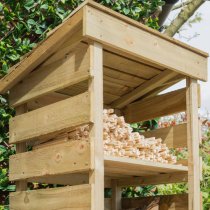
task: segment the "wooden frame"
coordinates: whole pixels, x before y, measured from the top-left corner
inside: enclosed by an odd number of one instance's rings
[[[199,136],[200,138],[199,127],[198,113],[197,106],[198,108],[197,100],[198,102],[197,84],[197,80],[189,78],[187,78],[187,88],[186,92],[187,104],[187,114],[188,118],[187,121],[187,131],[188,153],[188,165],[189,169],[188,174],[188,192],[189,190],[188,197],[189,209],[192,210],[196,209],[197,210],[201,210],[200,188],[200,172],[201,166],[200,168],[199,147],[199,142],[200,144]]]
[[[103,88],[102,90],[103,84],[103,50],[102,46],[98,43],[94,42],[89,45],[90,55],[90,73],[92,77],[89,84],[89,91],[91,102],[91,108],[90,112],[91,120],[93,124],[90,131],[91,157],[92,169],[89,174],[89,183],[93,184],[93,190],[91,194],[92,195],[91,210],[100,209],[104,207],[104,173],[103,140]]]
[[[77,208],[91,210],[104,210],[104,187],[111,187],[113,191],[111,205],[113,210],[121,210],[121,188],[130,185],[135,186],[139,185],[160,184],[183,182],[189,182],[188,209],[193,210],[200,210],[200,195],[199,182],[201,165],[199,155],[199,127],[197,110],[200,105],[200,101],[197,80],[207,80],[207,54],[180,42],[165,36],[107,8],[92,1],[86,1],[77,9],[39,45],[18,64],[10,69],[9,73],[0,82],[0,94],[10,90],[10,103],[17,111],[17,116],[10,120],[10,143],[17,145],[17,154],[10,157],[10,181],[17,181],[17,192],[12,194],[10,198],[12,209],[52,209],[53,194],[57,199],[54,205],[58,208]],[[189,153],[187,164],[165,164],[122,157],[105,157],[103,149],[103,107],[115,108],[116,112],[125,115],[127,123],[134,123],[183,111],[187,111],[188,119],[187,123],[168,128],[145,132],[146,137],[155,136],[162,139],[170,148],[188,147]],[[45,182],[55,184],[74,185],[69,187],[27,192],[27,183],[32,181]],[[81,126],[89,124],[89,138],[79,141],[73,140],[69,137],[69,133],[75,131],[77,126]],[[187,77],[187,87],[169,93],[158,95],[161,91]],[[69,198],[69,194],[73,198],[63,207],[64,200]],[[42,203],[37,202],[41,194],[44,198]],[[32,147],[32,152],[25,149],[28,145]],[[73,191],[78,195],[72,195]],[[74,202],[78,202],[78,207]]]

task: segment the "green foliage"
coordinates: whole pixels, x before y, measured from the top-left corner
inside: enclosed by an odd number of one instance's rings
[[[156,186],[148,185],[150,186],[140,187],[142,186],[134,187],[130,187],[123,189],[122,196],[123,197],[129,198],[138,197],[142,197],[153,196],[157,195],[157,190]]]
[[[0,26],[0,76],[5,75],[10,67],[19,61],[21,57],[32,49],[37,43],[45,38],[48,32],[61,23],[77,6],[83,2],[83,0],[34,0],[21,0],[17,1],[13,0],[2,0],[0,3],[0,15],[1,19]],[[99,0],[98,2],[116,11],[141,22],[155,29],[159,28],[155,14],[158,7],[165,3],[161,0],[152,0],[154,1],[146,0]]]
[[[158,124],[159,118],[157,118],[155,119],[142,122],[136,123],[131,124],[132,129],[133,127],[133,132],[144,132],[149,130],[153,130],[158,128]]]
[[[157,187],[158,195],[169,195],[178,194],[187,193],[187,187],[186,183],[181,183],[177,184],[173,184],[159,185]]]
[[[0,200],[2,204],[8,203],[8,192],[16,190],[15,189],[15,185],[9,182],[8,175],[8,163],[9,157],[10,155],[15,153],[15,151],[14,147],[9,145],[8,142],[8,123],[10,118],[14,115],[14,111],[13,110],[9,108],[6,97],[0,96],[0,191],[5,193],[0,193]]]
[[[203,179],[201,183],[201,192],[202,190],[203,200],[204,210],[209,210],[210,208],[210,128],[209,130],[204,138],[203,137],[201,148],[201,154],[203,161]]]

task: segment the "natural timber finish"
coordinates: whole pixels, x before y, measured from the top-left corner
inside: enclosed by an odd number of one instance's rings
[[[115,210],[121,210],[122,208],[121,204],[122,200],[121,202],[122,196],[122,189],[119,185],[118,187],[118,180],[113,179],[111,182],[112,196],[112,208],[110,209]]]
[[[145,82],[132,91],[124,95],[120,98],[113,102],[111,105],[114,108],[123,108],[127,105],[131,103],[140,98],[167,81],[175,76],[176,74],[175,72],[171,72],[167,70],[166,70],[149,80]]]
[[[91,194],[91,210],[96,210],[104,208],[104,158],[103,135],[103,49],[101,44],[94,42],[89,45],[90,55],[90,73],[92,78],[89,82],[89,89],[88,89],[90,97],[90,115],[92,124],[90,128],[89,139],[90,137],[91,157],[91,170],[89,174],[89,183],[93,184],[93,188]]]
[[[167,69],[170,69],[179,73],[196,78],[206,81],[207,79],[207,72],[204,70],[207,66],[207,62],[206,58],[191,51],[179,45],[167,41],[161,37],[153,34],[145,30],[141,30],[137,25],[129,24],[120,18],[119,19],[119,15],[114,15],[111,11],[103,9],[95,4],[96,9],[93,5],[85,6],[83,24],[85,25],[83,33],[86,37],[90,38],[102,43],[106,46],[111,47],[116,50],[123,51],[128,54],[135,56],[155,64],[160,65]],[[110,28],[111,25],[114,30],[104,30]],[[174,59],[176,55],[180,55],[178,59]]]
[[[189,167],[188,176],[188,195],[189,210],[201,210],[201,208],[200,201],[201,203],[200,194],[200,166],[199,149],[200,135],[199,128],[198,111],[197,106],[198,108],[198,99],[197,84],[197,80],[191,78],[187,78],[187,87],[186,91],[187,107],[187,131],[188,153],[188,169]]]
[[[10,209],[13,210],[38,210],[36,209],[43,210],[68,209],[87,210],[91,210],[91,194],[92,186],[90,185],[80,185],[78,186],[64,187],[49,189],[45,189],[29,191],[25,191],[12,193],[10,195]]]
[[[11,68],[8,74],[0,80],[0,94],[10,91],[10,105],[16,108],[18,115],[10,120],[10,143],[17,145],[17,154],[10,157],[10,180],[18,182],[16,193],[10,195],[11,210],[61,209],[94,210],[104,210],[104,186],[113,188],[113,198],[111,202],[112,210],[119,210],[125,207],[121,203],[121,187],[143,185],[188,182],[189,188],[189,206],[174,206],[172,198],[172,207],[178,209],[200,210],[200,197],[199,180],[200,176],[198,115],[197,111],[200,101],[197,80],[207,80],[207,54],[201,51],[168,37],[95,2],[87,0],[82,4],[57,28],[50,33],[45,40],[15,66]],[[188,147],[189,154],[187,166],[178,164],[166,164],[125,157],[118,157],[104,156],[103,118],[103,105],[107,108],[112,108],[124,116],[129,124],[167,115],[187,110],[187,124],[146,132],[144,136],[160,138],[171,148]],[[28,182],[36,182],[69,185],[81,185],[77,186],[31,191],[26,191]],[[71,139],[69,132],[77,131],[76,127],[89,124],[89,137],[78,141]],[[160,92],[187,77],[187,88],[159,95]],[[32,151],[26,151],[26,145],[33,146]],[[129,137],[127,146],[131,148],[131,142]],[[75,139],[81,138],[79,132]],[[125,124],[123,116],[120,120]],[[114,123],[121,129],[120,124]],[[166,207],[162,204],[161,209]]]
[[[179,172],[179,173],[161,174],[159,174],[155,176],[136,177],[122,178],[118,179],[117,182],[117,186],[120,187],[137,186],[155,185],[162,184],[176,183],[187,182],[188,180],[187,172]]]
[[[105,156],[104,164],[105,166],[105,173],[110,176],[116,176],[121,177],[121,175],[128,176],[135,176],[152,175],[156,175],[162,173],[186,172],[188,171],[188,167],[179,165],[167,164],[160,163],[149,161],[140,160],[128,158],[118,157],[113,157]]]
[[[124,56],[126,58],[130,58],[138,62],[137,67],[141,62],[142,66],[139,71],[141,75],[145,73],[145,77],[149,79],[157,73],[167,69],[186,76],[206,81],[207,79],[207,60],[208,54],[162,34],[145,26],[142,24],[90,0],[87,0],[70,14],[68,18],[63,23],[48,34],[47,38],[22,59],[18,64],[12,67],[7,75],[0,81],[0,94],[4,93],[9,90],[15,85],[22,80],[31,72],[44,63],[47,65],[54,60],[57,61],[60,57],[57,51],[66,46],[73,45],[80,42],[87,42],[96,41],[103,45],[103,47],[106,51],[110,51],[115,54]],[[119,64],[120,70],[123,64]],[[111,26],[113,30],[108,30]]]
[[[143,133],[144,136],[148,138],[152,137],[161,138],[166,145],[170,148],[180,148],[187,147],[187,124],[185,123],[177,125],[176,125],[164,128],[160,128],[155,130],[148,131]]]
[[[56,175],[88,171],[90,168],[90,147],[88,142],[84,141],[79,142],[75,141],[70,141],[68,142],[42,148],[36,150],[18,154],[10,156],[10,170],[9,177],[11,181],[37,177]]]
[[[150,205],[150,207],[152,202],[154,205],[152,209],[150,210],[184,210],[189,209],[188,206],[187,198],[188,196],[187,194],[183,194],[181,195],[167,195],[154,197],[146,197],[140,198],[142,197],[136,198],[123,198],[122,201],[122,209],[124,210],[137,209],[144,206],[145,207]]]
[[[62,52],[63,56],[58,60],[51,63],[47,65],[45,63],[40,66],[25,79],[20,83],[19,83],[12,88],[10,92],[10,106],[16,106],[47,94],[51,92],[60,90],[78,83],[88,79],[89,77],[90,61],[88,48],[86,44],[81,43],[77,45],[72,49],[71,48],[66,52]]]
[[[132,103],[127,106],[124,112],[125,116],[127,122],[132,123],[143,121],[172,114],[184,111],[186,110],[186,89],[184,88],[179,90],[174,91],[164,94],[152,97]]]
[[[16,188],[17,193],[18,191],[22,191],[27,190],[27,182],[26,180],[22,180],[21,181],[17,181],[15,182]],[[26,142],[21,142],[23,143],[16,144],[16,154],[23,153],[21,152],[25,152],[27,151],[27,147]],[[16,110],[16,115],[19,115],[27,112],[28,111],[28,107],[27,104],[23,104],[23,105],[16,107],[15,112]]]
[[[10,121],[10,143],[14,143],[21,142],[27,140],[32,140],[50,136],[49,139],[54,135],[71,128],[90,122],[90,98],[87,92],[77,96],[67,99],[33,111],[27,113],[13,118]]]

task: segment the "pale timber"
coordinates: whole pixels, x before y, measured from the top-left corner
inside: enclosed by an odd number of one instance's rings
[[[127,23],[123,20],[115,16],[117,15],[110,15],[110,13],[115,14],[108,10],[100,11],[98,5],[96,9],[92,6],[85,6],[83,24],[85,25],[83,33],[87,38],[93,39],[106,45],[113,48],[138,57],[145,60],[162,66],[167,69],[175,71],[179,73],[206,81],[207,79],[207,75],[205,70],[207,65],[206,58],[199,54],[195,54],[195,53],[179,45],[167,41],[160,36],[157,36],[144,30],[141,30],[137,27]],[[109,30],[111,25],[114,30]],[[178,60],[176,55],[180,55]]]
[[[89,89],[88,89],[90,97],[90,105],[91,103],[90,112],[90,118],[93,123],[90,128],[90,132],[89,136],[90,140],[91,154],[91,170],[89,174],[89,184],[93,184],[93,188],[91,192],[91,210],[104,209],[104,157],[103,152],[104,154],[103,141],[103,49],[101,44],[95,42],[89,45],[90,55],[90,73],[92,78],[89,82]]]
[[[165,116],[184,111],[186,110],[186,93],[185,95],[186,89],[185,88],[178,90],[174,91],[164,94],[148,98],[149,99],[140,100],[136,102],[129,104],[125,109],[124,114],[127,122],[129,123],[133,123],[137,122],[144,121],[160,117]]]
[[[25,179],[29,178],[55,175],[88,171],[90,168],[90,147],[88,142],[84,141],[76,142],[78,141],[71,141],[63,143],[56,145],[50,146],[23,153],[18,154],[10,156],[10,162],[9,160],[10,168],[10,172],[9,177],[11,181]]]
[[[45,189],[28,191],[16,192],[10,194],[10,209],[13,210],[38,210],[36,209],[43,210],[68,209],[87,210],[91,210],[91,194],[92,186],[90,185],[78,185],[80,186],[64,187],[49,189]]]
[[[90,98],[87,92],[79,95],[50,105],[15,117],[10,120],[10,143],[15,143],[24,141],[29,140],[40,139],[47,136],[50,138],[55,135],[73,127],[81,125],[90,122]]]
[[[132,198],[123,198],[122,201],[122,208],[126,210],[131,209],[137,209],[140,207],[151,204],[152,202],[156,201],[157,204],[156,207],[153,207],[152,210],[184,210],[188,209],[188,204],[187,199],[188,195],[187,194],[184,194],[180,195],[167,195],[154,197]]]
[[[117,180],[117,185],[120,187],[137,186],[157,185],[160,184],[178,183],[187,182],[188,180],[187,172],[181,172],[177,173],[161,174],[159,174],[155,176],[136,177],[122,178]]]
[[[182,148],[187,147],[187,124],[185,123],[177,125],[176,125],[164,128],[161,128],[149,131],[143,133],[144,136],[148,138],[153,137],[160,138],[162,139],[162,143],[164,143],[170,148]]]
[[[22,191],[27,190],[27,182],[26,180],[22,180],[21,181],[17,181],[15,182],[16,188],[17,193],[18,191]],[[27,146],[25,142],[21,142],[23,143],[16,144],[16,154],[20,154],[18,153],[22,154],[20,153],[25,152],[27,151]],[[28,108],[26,104],[16,107],[15,112],[16,110],[16,115],[19,115],[27,112],[28,110]]]
[[[105,168],[105,172],[108,174],[114,174],[119,175],[121,174],[129,176],[140,176],[143,174],[142,173],[150,175],[151,172],[155,173],[153,174],[166,173],[182,172],[186,172],[188,171],[188,167],[179,165],[167,164],[160,163],[149,161],[140,160],[128,158],[118,157],[113,157],[105,156],[105,164],[104,162]]]
[[[88,49],[86,45],[81,43],[77,45],[67,53],[63,54],[63,58],[46,65],[42,65],[40,66],[20,83],[16,85],[11,89],[10,94],[10,106],[16,106],[55,91],[59,91],[60,90],[78,83],[88,79],[90,76],[88,72],[90,67],[90,62],[89,53]]]
[[[111,203],[112,208],[110,209],[115,210],[121,210],[122,208],[121,204],[122,200],[121,202],[122,196],[122,188],[118,186],[118,180],[114,179],[112,180],[111,181],[112,197],[112,205]]]
[[[199,141],[200,143],[199,136],[200,138],[199,131],[198,108],[198,103],[197,80],[189,78],[187,78],[187,88],[186,92],[187,106],[187,131],[188,153],[188,169],[189,167],[188,176],[188,196],[189,210],[201,210],[201,208],[200,201],[201,203],[200,194],[200,168],[199,147]]]

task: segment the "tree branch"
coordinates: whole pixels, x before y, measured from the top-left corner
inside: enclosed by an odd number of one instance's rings
[[[178,9],[179,9],[189,4],[192,0],[187,0],[184,2],[182,2],[173,6],[172,11]]]
[[[177,32],[187,21],[190,17],[192,17],[195,12],[205,1],[203,0],[193,0],[185,7],[184,7],[178,15],[171,23],[166,29],[164,32],[167,36],[173,37]]]

